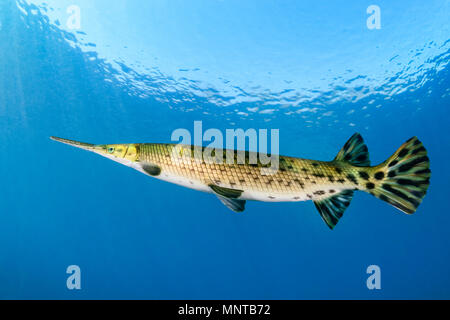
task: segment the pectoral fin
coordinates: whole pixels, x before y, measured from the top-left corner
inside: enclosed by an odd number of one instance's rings
[[[220,201],[226,206],[230,209],[235,212],[241,212],[245,210],[245,205],[246,201],[244,200],[236,199],[240,197],[243,192],[243,190],[239,190],[221,187],[212,184],[208,186],[214,191],[214,192]]]
[[[149,175],[154,177],[160,175],[161,171],[161,169],[159,166],[150,164],[143,164],[142,166],[142,170]]]

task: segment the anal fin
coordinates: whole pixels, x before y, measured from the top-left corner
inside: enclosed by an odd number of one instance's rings
[[[352,200],[353,194],[353,190],[345,190],[331,197],[326,198],[319,200],[314,201],[314,203],[324,221],[330,229],[333,229],[343,215],[344,212]]]

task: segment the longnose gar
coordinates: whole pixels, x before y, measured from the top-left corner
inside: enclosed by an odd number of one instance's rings
[[[271,174],[264,174],[261,169],[267,166],[258,160],[254,164],[249,161],[254,154],[245,151],[245,161],[238,161],[235,150],[207,150],[208,148],[171,144],[120,144],[94,145],[55,137],[51,139],[99,154],[110,159],[133,168],[147,175],[189,188],[215,194],[223,204],[232,210],[238,212],[244,211],[246,200],[251,200],[275,202],[312,200],[326,224],[333,229],[350,203],[355,190],[367,192],[408,214],[414,213],[425,195],[428,187],[431,173],[427,151],[417,137],[410,138],[386,161],[376,166],[370,166],[368,150],[360,134],[356,133],[347,142],[337,155],[333,161],[319,161],[283,156],[279,156],[278,170]],[[203,153],[207,151],[225,156],[230,151],[235,155],[233,161],[214,162],[192,156],[195,152],[195,148],[201,148]],[[187,157],[173,156],[178,155],[191,155]]]

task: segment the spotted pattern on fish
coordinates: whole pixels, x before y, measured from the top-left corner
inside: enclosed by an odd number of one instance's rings
[[[321,161],[283,156],[278,157],[278,168],[271,168],[272,163],[262,163],[258,154],[246,151],[214,149],[197,146],[166,144],[130,144],[96,145],[53,137],[51,139],[79,148],[94,152],[140,171],[150,176],[193,189],[215,194],[224,205],[236,212],[244,212],[246,200],[273,201],[297,201],[312,200],[326,224],[333,229],[350,203],[354,191],[359,190],[367,192],[401,210],[409,214],[416,211],[427,191],[431,177],[430,162],[425,148],[416,137],[411,138],[400,147],[389,159],[377,166],[370,166],[368,150],[360,134],[356,133],[350,138],[332,161]]]

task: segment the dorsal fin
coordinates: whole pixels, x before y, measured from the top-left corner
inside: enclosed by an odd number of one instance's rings
[[[343,161],[348,162],[355,166],[370,166],[370,163],[368,149],[363,140],[363,139],[359,133],[355,133],[346,143],[342,149],[339,152],[333,161]]]
[[[314,203],[324,221],[330,229],[333,229],[337,223],[352,200],[353,194],[353,190],[345,190],[331,197],[326,198],[319,200],[314,201]]]

